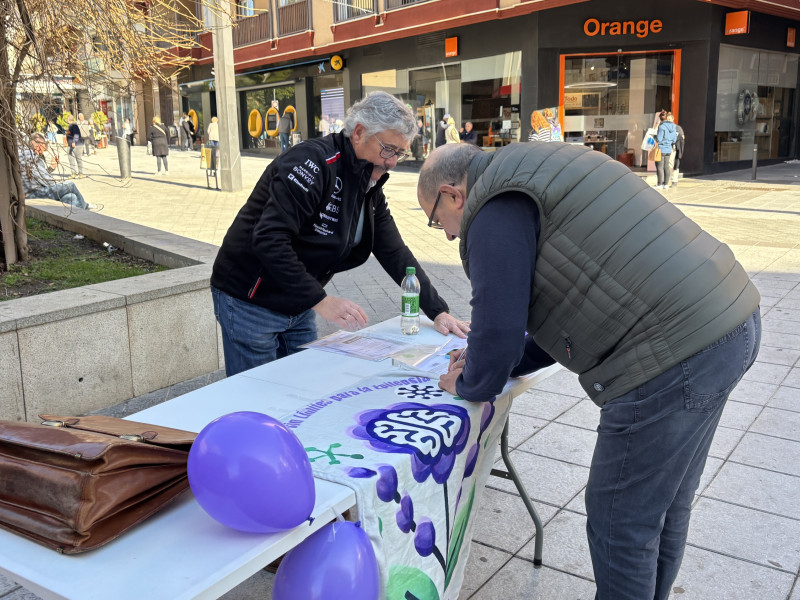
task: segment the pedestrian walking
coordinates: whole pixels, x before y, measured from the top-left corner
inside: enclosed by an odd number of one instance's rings
[[[72,115],[68,115],[67,119],[68,127],[67,134],[68,156],[72,178],[83,178],[83,163],[82,159],[84,144],[79,126]]]
[[[156,157],[157,165],[157,170],[154,174],[158,176],[162,175],[162,162],[163,164],[163,175],[169,175],[168,165],[169,143],[169,136],[167,127],[161,123],[160,117],[154,116],[148,132],[148,140],[152,147],[152,154]]]

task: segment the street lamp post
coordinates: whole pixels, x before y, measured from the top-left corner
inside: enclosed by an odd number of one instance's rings
[[[216,8],[211,11],[214,25],[212,32],[215,79],[215,91],[217,99],[220,145],[219,151],[220,163],[218,169],[222,191],[239,191],[242,187],[241,163],[237,105],[236,100],[235,79],[233,49],[231,4],[229,0],[215,0]]]

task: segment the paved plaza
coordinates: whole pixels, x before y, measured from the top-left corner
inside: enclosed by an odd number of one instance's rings
[[[696,500],[685,558],[670,598],[676,600],[800,600],[800,291],[800,163],[759,167],[757,181],[750,181],[750,170],[710,177],[682,179],[678,187],[662,193],[713,235],[730,245],[757,285],[762,295],[763,339],[758,361],[730,397],[715,437]],[[512,483],[492,477],[483,496],[461,599],[591,600],[594,596],[594,582],[585,533],[584,494],[600,410],[586,397],[575,376],[563,370],[514,401],[511,422],[512,457],[545,524],[543,568],[533,568],[534,527]],[[103,214],[219,245],[233,218],[268,163],[265,157],[242,156],[243,191],[231,193],[207,189],[198,151],[170,153],[170,176],[154,176],[156,160],[141,147],[132,148],[133,179],[120,182],[115,148],[111,146],[85,159],[87,178],[77,181],[88,202],[104,204]],[[442,232],[431,230],[416,200],[416,172],[394,172],[386,189],[391,211],[405,239],[456,316],[469,319],[470,287],[459,262],[457,242],[447,242]],[[360,304],[374,323],[397,315],[399,289],[372,258],[364,267],[336,276],[327,289],[330,294],[346,297]],[[223,596],[228,600],[268,598],[272,575],[263,571]],[[139,398],[140,405],[166,399],[221,377],[217,373]],[[29,591],[0,576],[0,600],[36,599]],[[319,322],[321,335],[334,331],[327,323]]]

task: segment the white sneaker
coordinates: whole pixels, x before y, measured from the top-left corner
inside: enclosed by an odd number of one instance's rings
[[[96,204],[88,203],[87,208],[87,210],[93,210],[99,212],[103,210],[104,206],[104,205],[100,204]]]
[[[169,171],[164,171],[163,174],[165,176],[169,176]]]

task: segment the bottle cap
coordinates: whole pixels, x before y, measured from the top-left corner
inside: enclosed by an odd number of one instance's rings
[[[415,267],[407,267],[406,270],[406,274],[415,274],[416,272]]]

